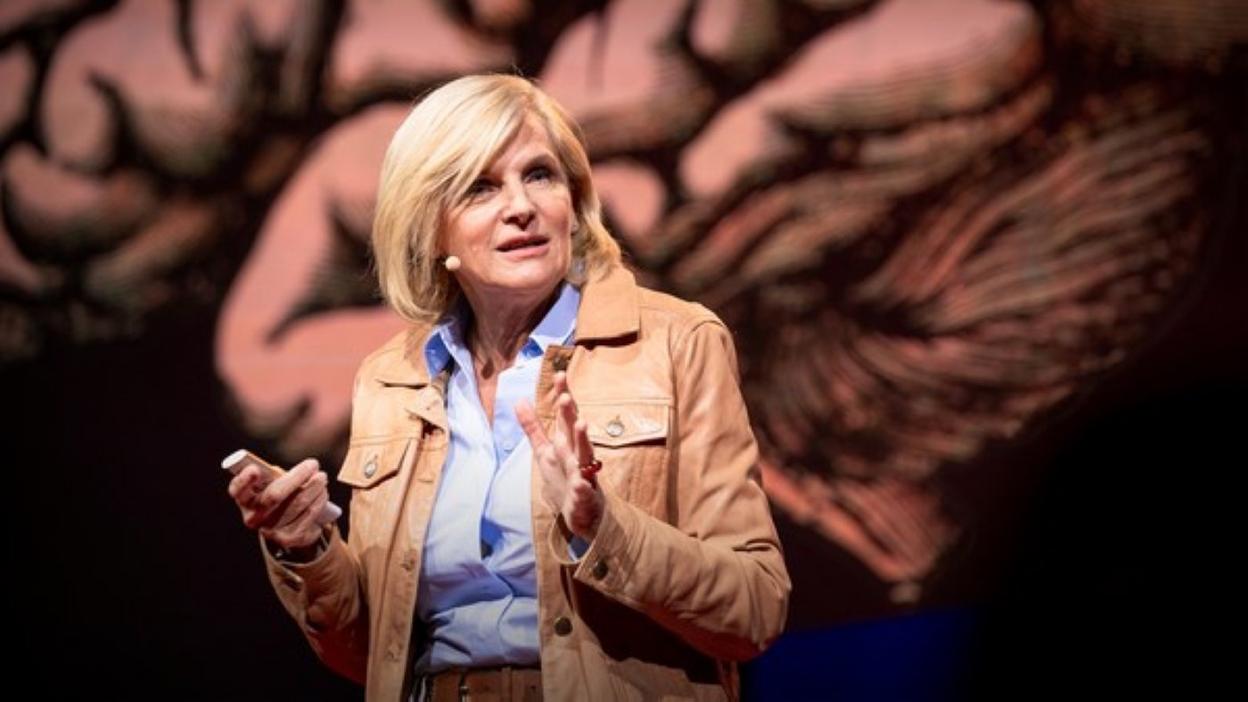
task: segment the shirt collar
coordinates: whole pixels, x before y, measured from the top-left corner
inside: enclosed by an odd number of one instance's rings
[[[575,328],[575,343],[584,343],[637,335],[640,328],[640,300],[642,288],[638,287],[632,273],[622,266],[615,265],[597,277],[591,278],[578,291],[581,295]],[[432,378],[427,375],[428,366],[423,351],[427,349],[429,340],[435,336],[434,325],[419,322],[397,335],[381,349],[370,369],[375,379],[386,384],[419,387],[429,384]],[[445,367],[445,360],[439,367]]]
[[[572,343],[582,293],[570,283],[563,282],[557,299],[531,333],[521,350],[520,355],[527,358],[543,355],[549,345]],[[467,344],[466,333],[471,311],[466,302],[462,299],[455,309],[434,327],[425,345],[424,355],[430,378],[437,375],[454,359],[461,366],[470,367],[471,355]]]

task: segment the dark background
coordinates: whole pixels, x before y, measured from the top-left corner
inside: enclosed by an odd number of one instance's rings
[[[782,645],[762,660],[748,681],[762,698],[891,692],[955,699],[972,684],[956,676],[963,669],[987,699],[1032,692],[1060,695],[1089,685],[1106,693],[1151,693],[1159,683],[1190,692],[1234,681],[1236,621],[1244,614],[1237,569],[1241,549],[1248,314],[1243,237],[1233,237],[1207,285],[1194,296],[1185,314],[1150,348],[1021,450],[1032,473],[1031,496],[996,495],[1017,512],[1010,532],[985,535],[951,555],[953,564],[919,611],[952,612],[934,623],[917,614],[907,627],[862,565],[776,515],[797,585],[790,619],[793,631],[808,632],[820,623],[841,622],[825,638]],[[210,310],[192,310],[160,320],[141,341],[55,349],[40,360],[4,371],[10,467],[8,523],[9,619],[15,622],[11,671],[70,694],[211,699],[354,699],[359,691],[321,667],[271,593],[253,538],[241,525],[215,464],[186,457],[213,456],[248,439],[217,410],[224,402],[212,371]],[[887,614],[875,624],[895,642],[889,663],[862,668],[863,647],[837,648],[837,641],[857,642],[866,621]],[[923,668],[934,657],[949,667]]]
[[[144,26],[133,2],[32,3],[0,22],[0,61],[26,51],[34,68],[29,89],[2,87],[0,129],[2,238],[47,278],[32,288],[0,267],[0,359],[5,454],[10,457],[6,515],[10,672],[40,697],[238,700],[361,699],[362,691],[320,665],[269,589],[254,535],[242,526],[217,462],[240,445],[270,456],[284,455],[283,437],[252,430],[217,356],[225,300],[269,230],[268,216],[339,122],[347,125],[368,102],[401,105],[450,74],[377,80],[357,106],[337,112],[324,85],[296,110],[273,97],[294,75],[315,85],[330,64],[333,33],[350,29],[351,2],[310,3],[295,15],[315,46],[305,72],[282,72],[294,42],[244,46],[246,100],[222,143],[203,146],[208,172],[186,172],[137,136],[151,123],[187,129],[187,144],[200,136],[194,120],[150,119],[115,89],[127,72],[84,77],[122,117],[105,136],[114,155],[95,165],[57,151],[57,125],[78,117],[39,109],[66,77],[56,60],[92,53],[72,40],[96,21],[127,19],[107,47],[119,55],[167,33],[201,80],[216,79],[199,36],[202,2],[168,2],[168,23]],[[1036,140],[1058,151],[1078,144],[1086,103],[1120,104],[1130,85],[1157,89],[1162,108],[1193,106],[1193,130],[1208,140],[1207,160],[1183,164],[1198,189],[1149,225],[1153,241],[1165,241],[1189,214],[1204,225],[1191,269],[1126,347],[1123,361],[1075,380],[1074,393],[1011,437],[988,440],[967,464],[943,464],[932,482],[963,534],[924,574],[920,599],[901,603],[874,565],[778,505],[773,509],[795,585],[787,634],[743,674],[749,699],[1051,699],[1085,695],[1203,698],[1237,681],[1236,635],[1243,612],[1238,573],[1248,374],[1248,272],[1243,124],[1248,107],[1245,16],[1217,4],[1177,2],[1149,5],[1175,12],[1173,40],[1153,45],[1138,37],[1067,36],[1070,3],[1015,3],[1035,13],[1043,56],[1032,82],[1050,74],[1059,80],[1053,107],[1032,124]],[[105,200],[80,226],[59,229],[25,211],[17,152],[101,183],[138,170],[160,194],[144,222],[105,241],[118,201]],[[863,31],[857,20],[905,3],[865,2],[844,13],[817,13],[794,1],[773,17],[781,43],[715,73],[716,114],[785,71],[816,35]],[[869,233],[895,249],[924,234],[922,223],[966,188],[1008,186],[1049,164],[1022,136],[924,191],[899,198],[888,223]],[[603,37],[637,30],[609,9],[638,3],[573,2],[501,29],[449,2],[464,28],[501,39],[513,52],[492,68],[542,76],[553,46],[579,18],[606,17]],[[91,288],[92,263],[141,239],[169,202],[190,200],[213,211],[165,270],[136,270],[134,287]],[[320,293],[283,323],[374,304],[359,227],[344,215],[332,223],[344,246],[326,266],[340,278],[304,271]],[[778,130],[820,157],[779,166],[766,176],[780,181],[805,167],[853,178],[865,166],[833,145],[974,117],[931,110],[901,125],[874,124],[829,134],[791,120]],[[700,207],[721,206],[730,221],[738,204],[683,193],[678,170],[692,135],[622,150],[655,171],[663,189],[655,236],[681,234],[674,222]],[[766,350],[782,334],[749,317],[766,293],[812,280],[795,276],[763,283],[744,307],[716,309],[732,322],[755,389],[773,380]],[[831,291],[822,303],[865,327],[882,321],[909,333],[904,315],[874,317],[843,302],[878,244],[827,255],[811,277]],[[652,253],[620,217],[618,229],[645,281],[690,297],[675,261]],[[586,91],[628,67],[609,62],[587,72]],[[845,477],[831,464],[806,467],[829,482]],[[590,119],[601,144],[621,129]],[[954,31],[960,15],[953,13],[929,32]],[[873,39],[882,64],[897,46]],[[656,111],[647,127],[656,133],[670,115]],[[756,174],[759,193],[783,189]],[[721,276],[744,276],[744,258]],[[259,164],[273,169],[271,181],[254,176]],[[1127,5],[1108,1],[1085,6],[1118,10]]]

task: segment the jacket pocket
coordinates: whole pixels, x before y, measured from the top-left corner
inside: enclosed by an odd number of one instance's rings
[[[594,401],[577,404],[580,415],[586,420],[589,437],[593,444],[612,448],[645,443],[665,443],[668,433],[671,404],[665,401],[623,402],[606,402]]]
[[[372,437],[350,441],[347,455],[342,468],[338,476],[338,480],[357,489],[371,489],[394,477],[399,471],[409,454],[417,450],[418,438],[410,436]]]
[[[658,516],[664,516],[668,486],[667,465],[669,435],[672,411],[671,401],[662,399],[648,400],[598,400],[578,402],[579,415],[586,421],[588,435],[596,457],[603,465],[599,480],[627,500]]]
[[[403,500],[399,493],[406,482],[404,472],[410,470],[420,444],[420,436],[391,435],[352,439],[338,477],[339,481],[352,487],[347,523],[348,537],[361,566],[361,580],[370,603],[379,601],[389,544]]]
[[[420,436],[386,436],[352,440],[338,477],[339,481],[352,487],[349,520],[349,529],[362,535],[372,532],[375,526],[386,523],[394,517],[401,501],[396,494],[404,480],[399,479],[405,469],[409,469],[419,448]]]

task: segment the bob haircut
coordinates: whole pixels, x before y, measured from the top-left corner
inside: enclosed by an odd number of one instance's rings
[[[411,322],[433,322],[448,312],[461,293],[457,282],[438,260],[439,241],[449,211],[530,116],[544,127],[569,184],[576,226],[573,231],[570,268],[564,279],[578,285],[599,276],[621,261],[620,249],[601,222],[601,205],[592,182],[590,165],[580,129],[554,100],[528,80],[513,75],[489,74],[461,77],[434,90],[416,104],[398,128],[387,150],[382,167],[371,239],[382,296],[400,316]]]

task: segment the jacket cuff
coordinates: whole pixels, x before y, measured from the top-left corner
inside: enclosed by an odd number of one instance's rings
[[[271,580],[285,590],[287,594],[295,596],[308,590],[318,591],[331,587],[334,577],[342,572],[334,566],[345,546],[336,525],[331,523],[325,526],[321,538],[326,540],[327,546],[314,560],[304,563],[282,560],[273,554],[263,536],[259,536],[260,546]]]
[[[556,560],[563,566],[571,569],[573,578],[615,599],[635,607],[640,605],[624,592],[629,576],[633,570],[640,541],[637,537],[638,519],[636,509],[604,486],[602,490],[604,499],[603,512],[596,535],[580,559],[572,559],[571,554],[573,534],[563,521],[561,515],[557,515],[549,531],[548,544]]]
[[[578,559],[573,548],[573,539],[577,538],[566,524],[561,514],[556,514],[547,533],[547,545],[554,558],[562,566],[575,568],[583,558],[584,552]]]
[[[556,514],[547,535],[547,543],[557,562],[564,566],[575,566],[581,562],[592,542],[586,541],[573,533],[567,525],[561,514]]]

